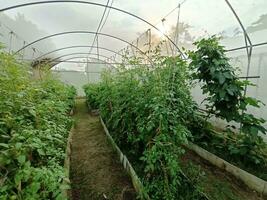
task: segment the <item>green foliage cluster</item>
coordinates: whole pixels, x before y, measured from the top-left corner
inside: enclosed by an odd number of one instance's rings
[[[225,51],[224,47],[219,45],[219,38],[214,36],[208,39],[203,39],[195,43],[197,50],[189,52],[189,57],[191,60],[190,66],[195,72],[193,75],[194,78],[204,83],[202,86],[203,93],[209,95],[206,99],[209,103],[207,106],[209,112],[223,119],[228,120],[226,122],[233,121],[242,123],[241,131],[246,134],[248,134],[252,137],[257,136],[258,132],[266,133],[267,130],[261,125],[266,121],[261,118],[257,118],[253,115],[247,113],[248,106],[260,107],[261,101],[254,98],[245,96],[244,94],[246,86],[253,84],[246,80],[240,80],[235,73],[235,69],[229,64],[229,58],[225,55]]]
[[[213,115],[229,122],[241,123],[240,133],[234,133],[233,130],[237,128],[231,125],[221,137],[217,137],[212,134],[208,134],[210,129],[206,127],[205,131],[206,133],[201,132],[200,127],[205,128],[206,122],[198,118],[194,119],[192,124],[195,130],[194,133],[198,135],[194,137],[197,142],[198,140],[210,147],[213,145],[219,152],[224,152],[223,154],[230,159],[248,166],[266,166],[266,160],[265,156],[262,152],[266,145],[263,140],[258,134],[260,132],[266,135],[266,129],[263,127],[264,119],[255,117],[254,115],[248,113],[247,111],[249,107],[255,107],[259,108],[262,103],[256,99],[245,95],[245,88],[252,85],[249,81],[239,79],[234,69],[226,55],[224,47],[219,45],[219,38],[214,36],[208,39],[203,39],[195,43],[197,50],[195,51],[190,51],[188,55],[191,60],[190,67],[193,71],[193,79],[203,83],[202,86],[203,93],[207,95],[206,101],[209,103],[206,105],[209,115]],[[201,133],[203,137],[199,137]]]
[[[252,146],[251,145],[251,141],[245,142],[250,138],[243,134],[238,133],[234,133],[229,130],[220,130],[216,131],[214,127],[201,116],[196,115],[191,119],[191,123],[189,129],[191,132],[193,137],[190,138],[192,141],[207,150],[211,152],[233,164],[250,173],[255,175],[260,178],[267,180],[267,147],[266,143],[259,137],[259,142]]]
[[[84,85],[83,88],[86,94],[87,102],[89,103],[88,106],[90,106],[91,109],[97,109],[99,106],[97,99],[98,95],[99,95],[100,89],[98,86],[98,84],[86,84],[88,85]]]
[[[139,175],[142,179],[146,191],[152,200],[174,200],[184,199],[186,188],[189,184],[184,178],[181,172],[180,164],[180,158],[184,151],[182,144],[185,144],[190,133],[186,127],[188,119],[194,113],[196,106],[191,97],[190,92],[190,87],[188,83],[188,74],[186,62],[177,57],[157,57],[156,63],[159,63],[153,67],[148,68],[138,64],[136,60],[132,61],[135,66],[130,69],[120,68],[116,74],[106,73],[103,75],[101,83],[84,86],[87,98],[89,104],[99,107],[101,115],[106,123],[108,128],[116,142],[127,155],[133,164]],[[193,191],[189,191],[188,196],[193,195]]]
[[[94,108],[98,108],[116,142],[134,165],[136,171],[143,181],[146,191],[153,200],[162,199],[199,199],[203,198],[183,175],[180,165],[180,159],[184,151],[183,144],[187,143],[188,137],[199,144],[204,144],[208,147],[213,147],[218,152],[224,152],[224,155],[229,156],[234,163],[241,163],[245,166],[267,166],[262,151],[266,146],[258,134],[267,132],[262,125],[265,121],[246,112],[249,106],[260,107],[261,101],[244,95],[245,88],[251,84],[247,81],[241,81],[237,76],[226,55],[223,47],[219,45],[218,38],[212,37],[195,43],[197,50],[189,52],[190,65],[176,57],[162,57],[155,53],[152,58],[156,65],[148,67],[139,64],[138,58],[129,61],[133,66],[127,69],[122,65],[116,73],[106,72],[102,78],[102,82],[95,84],[90,84],[84,87],[88,103]],[[221,140],[216,141],[211,126],[207,120],[211,115],[222,118],[228,122],[236,122],[242,124],[240,133],[233,132],[231,128],[235,127],[228,128],[222,135]],[[202,83],[203,93],[207,95],[207,102],[208,116],[200,114],[190,94],[190,90],[192,77]],[[187,193],[190,187],[191,192]]]
[[[62,183],[65,176],[64,167],[65,150],[69,130],[72,124],[72,119],[67,115],[74,104],[75,88],[64,85],[47,74],[42,80],[33,80],[29,71],[29,67],[16,61],[14,57],[4,52],[0,52],[0,200],[19,199],[66,199],[62,193],[62,189],[69,186]]]

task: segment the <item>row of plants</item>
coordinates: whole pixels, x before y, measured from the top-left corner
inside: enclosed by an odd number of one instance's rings
[[[196,111],[196,105],[191,98],[190,91],[190,87],[188,82],[189,74],[187,68],[186,62],[177,57],[172,58],[162,57],[158,56],[154,59],[155,65],[149,68],[139,64],[138,58],[131,61],[135,67],[128,69],[123,66],[120,67],[116,73],[107,72],[102,75],[102,82],[98,84],[89,84],[84,87],[88,103],[93,109],[98,108],[114,140],[130,160],[142,181],[145,189],[145,193],[153,200],[188,199],[202,199],[203,197],[185,177],[180,166],[180,157],[185,151],[182,145],[187,143],[187,138],[190,134],[186,124],[191,115]]]
[[[263,152],[266,146],[258,132],[266,133],[265,128],[261,125],[266,121],[246,112],[250,105],[259,107],[261,102],[245,95],[245,89],[251,84],[247,81],[241,81],[235,73],[235,69],[230,65],[229,59],[225,55],[225,49],[219,45],[219,40],[216,36],[195,43],[197,50],[188,52],[189,62],[184,61],[177,57],[166,57],[160,56],[160,52],[155,51],[152,58],[155,65],[148,67],[139,63],[143,61],[135,57],[128,60],[133,67],[120,66],[116,72],[104,72],[101,83],[88,85],[84,87],[88,103],[94,110],[98,108],[108,128],[116,142],[133,164],[144,185],[146,193],[153,199],[200,199],[204,198],[193,184],[185,178],[180,164],[180,160],[185,151],[184,145],[190,140],[219,155],[223,154],[229,161],[239,164],[244,170],[254,169],[262,169],[263,175],[266,168],[266,158]],[[193,100],[190,92],[195,80],[199,81],[206,96],[207,110],[204,115],[199,111],[198,106]],[[233,126],[229,127],[218,135],[214,128],[208,121],[214,116],[218,117],[227,121],[241,123],[240,132]],[[218,138],[223,138],[219,142]]]
[[[251,114],[248,110],[251,108],[260,108],[264,103],[257,99],[246,95],[246,89],[249,87],[256,87],[247,80],[243,80],[239,79],[235,69],[230,63],[230,59],[226,56],[224,47],[219,44],[219,38],[214,36],[208,39],[203,39],[195,43],[197,50],[189,52],[188,54],[191,61],[189,65],[192,80],[199,83],[203,92],[206,96],[204,102],[206,107],[206,111],[203,116],[199,113],[192,118],[192,127],[190,128],[193,135],[193,141],[206,149],[247,171],[254,174],[262,179],[267,180],[267,146],[263,139],[258,133],[266,134],[266,130],[263,125],[266,121]],[[215,117],[225,121],[229,124],[224,130],[219,129],[213,126],[209,122],[210,117]]]
[[[67,199],[61,191],[70,187],[64,182],[65,177],[64,164],[66,144],[69,131],[72,125],[72,121],[68,114],[74,105],[74,99],[76,92],[73,87],[67,86],[55,79],[48,73],[42,76],[42,80],[33,80],[30,70],[30,66],[17,61],[13,56],[0,51],[0,200],[19,199],[23,200],[30,199]]]

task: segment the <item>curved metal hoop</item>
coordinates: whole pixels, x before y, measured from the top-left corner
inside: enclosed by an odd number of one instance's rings
[[[58,61],[52,61],[50,62],[55,62],[56,64],[51,66],[51,67],[50,69],[56,66],[56,65],[62,63],[60,62],[64,62],[75,59],[81,59],[85,58],[83,59],[89,59],[87,58],[92,59],[94,59],[102,62],[104,63],[97,62],[97,64],[105,64],[109,65],[113,67],[116,67],[110,63],[105,61],[101,59],[91,57],[83,56],[76,56],[78,57],[73,57]],[[84,65],[86,63],[85,61]]]
[[[118,11],[131,16],[142,21],[150,26],[159,32],[167,38],[175,47],[180,53],[183,58],[185,58],[185,56],[181,50],[180,49],[168,35],[163,32],[158,28],[151,23],[144,19],[136,15],[125,10],[110,6],[98,3],[86,1],[70,0],[53,0],[49,1],[43,1],[35,2],[20,4],[13,6],[8,7],[1,9],[0,8],[0,12],[2,12],[18,8],[23,7],[42,4],[62,3],[75,3],[92,5],[97,6],[104,7]]]
[[[92,57],[82,56],[76,56],[78,57],[73,57],[62,60],[62,62],[75,59],[88,59],[86,58],[98,60],[104,62],[101,64],[107,64],[111,65],[111,64],[101,59],[96,58]],[[60,60],[59,62],[61,62]]]
[[[99,49],[106,50],[113,53],[118,55],[123,56],[123,55],[113,50],[107,48],[94,46],[88,45],[77,45],[73,46],[70,46],[57,49],[46,53],[36,58],[35,60],[37,60],[50,54],[53,53],[63,50],[75,48],[97,48]]]
[[[20,49],[15,52],[15,54],[16,54],[22,50],[36,43],[49,38],[62,35],[71,34],[95,34],[98,32],[90,31],[65,31],[67,32],[62,32],[45,36],[34,41],[26,45]],[[116,39],[125,43],[133,47],[138,50],[141,54],[145,56],[152,65],[153,65],[153,62],[148,55],[139,48],[131,43],[118,37],[111,35],[103,33],[98,33],[98,35],[100,35]]]
[[[56,58],[52,59],[53,60],[47,62],[52,62],[67,56],[76,55],[88,55],[88,51],[87,53],[85,52],[81,52],[79,53],[75,53],[65,54]],[[110,59],[108,57],[100,54],[96,54],[92,53],[89,55],[96,55],[102,57],[106,59]],[[95,58],[93,59],[97,59],[99,58]],[[91,58],[93,58],[92,56]],[[107,62],[106,60],[105,62]]]

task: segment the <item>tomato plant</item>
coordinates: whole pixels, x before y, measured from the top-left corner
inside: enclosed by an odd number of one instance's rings
[[[134,65],[130,68],[122,66],[114,73],[107,72],[103,74],[101,83],[84,86],[89,104],[98,105],[100,112],[106,123],[114,139],[134,165],[138,174],[142,179],[146,191],[153,200],[161,199],[180,199],[182,198],[178,191],[187,191],[185,180],[181,172],[180,163],[180,158],[184,151],[182,144],[187,143],[187,138],[190,133],[186,126],[188,118],[195,112],[196,106],[190,94],[190,86],[188,82],[188,70],[186,62],[177,57],[162,57],[154,54],[155,64],[152,68],[140,64],[138,58],[129,61]],[[190,191],[187,195],[190,196]]]

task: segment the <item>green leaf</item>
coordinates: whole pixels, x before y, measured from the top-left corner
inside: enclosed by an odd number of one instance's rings
[[[219,95],[221,99],[225,99],[224,98],[226,94],[226,91],[224,90],[220,90],[219,93]]]
[[[37,152],[41,155],[45,155],[45,152],[41,149],[37,149]]]
[[[225,82],[225,76],[223,74],[219,74],[218,79],[219,79],[219,83],[222,84]]]
[[[245,100],[246,103],[254,107],[259,107],[257,108],[261,107],[259,105],[259,101],[257,99],[250,97],[246,97]]]
[[[17,149],[20,149],[22,147],[22,143],[19,143],[19,142],[15,144],[15,148]]]
[[[38,183],[34,182],[36,183],[32,183],[31,186],[31,190],[33,194],[36,193],[37,193],[41,186],[40,183],[36,182]]]
[[[4,143],[0,143],[0,147],[9,148],[9,145]]]
[[[233,77],[230,72],[224,72],[223,74],[225,78],[230,79],[234,78]]]
[[[227,89],[228,94],[232,95],[233,97],[234,94],[232,89],[230,88]]]
[[[17,185],[21,182],[22,178],[23,178],[21,174],[17,173],[14,178],[15,184]]]
[[[26,160],[26,156],[24,155],[20,155],[17,159],[20,164],[24,164]]]

